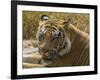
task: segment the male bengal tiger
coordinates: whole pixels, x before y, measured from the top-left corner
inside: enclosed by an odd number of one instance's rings
[[[47,15],[43,15],[40,20],[38,29],[36,37],[38,41],[39,48],[39,52],[42,58],[41,59],[40,63],[36,65],[35,63],[35,67],[56,67],[73,66],[84,66],[89,65],[89,35],[86,33],[80,30],[70,23],[70,19],[66,20],[52,19],[50,19]],[[30,65],[27,66],[29,67],[34,67],[34,64]]]
[[[72,66],[82,66],[89,65],[89,35],[86,33],[80,30],[74,26],[70,23],[70,19],[68,20],[61,20],[53,19],[49,19],[49,17],[45,15],[44,14],[41,18],[41,21],[40,21],[37,33],[37,38],[39,42],[39,53],[40,53],[42,57],[41,64],[44,64],[46,66],[51,67],[55,67]]]

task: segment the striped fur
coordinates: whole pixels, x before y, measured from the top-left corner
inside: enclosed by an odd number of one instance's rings
[[[42,58],[41,63],[45,64],[47,67],[62,66],[78,66],[89,65],[89,35],[78,29],[67,21],[67,22],[63,20],[46,20],[49,18],[45,18],[47,19],[43,21],[43,18],[40,22],[37,34],[37,38],[39,41],[39,51],[42,56]]]

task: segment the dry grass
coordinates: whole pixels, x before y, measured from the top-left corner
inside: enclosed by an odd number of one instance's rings
[[[64,13],[50,12],[41,12],[27,11],[23,11],[23,39],[35,39],[35,37],[37,30],[39,22],[41,16],[45,14],[46,15],[50,16],[51,18],[58,19],[64,19],[71,18],[72,20],[72,22],[71,23],[81,30],[85,32],[89,33],[89,14],[84,14],[80,13],[82,14],[78,13],[77,14],[75,13]]]

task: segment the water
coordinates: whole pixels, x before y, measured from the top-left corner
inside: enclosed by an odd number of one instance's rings
[[[38,52],[38,48],[23,48],[23,53],[25,54],[30,53],[34,53]]]

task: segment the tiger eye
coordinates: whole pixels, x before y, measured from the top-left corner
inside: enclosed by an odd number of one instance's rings
[[[44,34],[45,33],[41,32],[40,31],[39,38],[40,41],[44,39]]]

